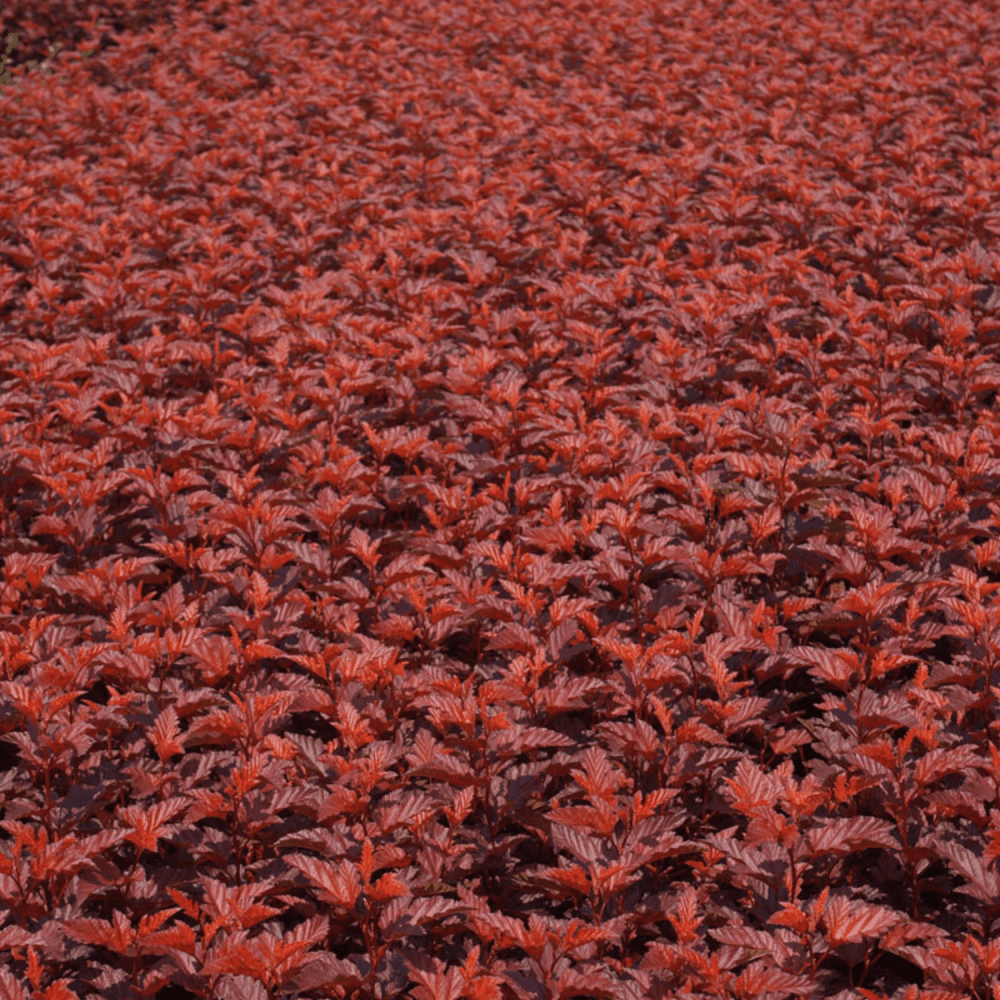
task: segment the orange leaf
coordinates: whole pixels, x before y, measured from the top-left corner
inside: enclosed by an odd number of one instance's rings
[[[369,895],[377,902],[383,902],[395,897],[410,895],[410,891],[404,884],[400,882],[394,874],[388,873],[380,878],[375,885],[371,887]]]

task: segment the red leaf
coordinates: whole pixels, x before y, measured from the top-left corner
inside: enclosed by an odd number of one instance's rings
[[[369,886],[374,866],[374,858],[372,844],[370,838],[366,837],[362,849],[361,860],[359,866],[359,870],[365,886]]]
[[[954,842],[945,842],[939,845],[938,850],[949,862],[951,867],[966,880],[966,886],[955,891],[974,897],[989,905],[995,905],[1000,897],[1000,880],[996,872],[970,850]]]
[[[321,890],[324,897],[332,901],[345,910],[352,911],[361,893],[362,888],[357,867],[346,860],[336,867],[330,863],[303,855],[288,855],[285,860],[300,870],[312,884]]]
[[[128,954],[136,938],[136,933],[129,923],[128,919],[121,911],[114,913],[113,922],[91,918],[66,919],[61,922],[62,930],[77,941],[102,946],[120,955]]]
[[[445,971],[444,963],[435,958],[433,970],[419,969],[413,961],[407,961],[409,979],[419,984],[411,993],[415,1000],[455,1000],[462,995],[465,982],[461,966],[452,966]]]
[[[175,950],[194,957],[198,952],[198,937],[192,927],[181,922],[177,922],[170,927],[142,937],[143,951],[150,954],[169,954]]]
[[[155,804],[145,810],[135,806],[120,810],[118,816],[123,823],[133,827],[132,831],[126,834],[126,839],[137,845],[141,851],[156,851],[159,839],[171,833],[176,828],[172,825],[168,825],[170,819],[186,809],[189,804],[187,798],[175,797]]]
[[[680,944],[686,945],[691,943],[697,939],[696,931],[701,922],[698,912],[699,908],[697,891],[689,885],[680,893],[675,902],[676,909],[672,913],[668,913],[668,918],[675,930]],[[742,943],[734,941],[726,941],[720,938],[725,943]]]
[[[798,976],[774,967],[773,960],[761,960],[750,965],[737,977],[732,986],[733,993],[739,998],[755,998],[768,993],[784,995],[792,992],[803,993],[810,988],[811,980],[805,976]]]
[[[834,947],[846,943],[863,941],[865,937],[876,937],[907,918],[891,909],[864,903],[853,903],[843,896],[837,896],[828,902],[823,918],[826,928],[826,939]]]
[[[177,738],[180,734],[180,729],[176,710],[169,704],[157,718],[150,735],[150,740],[161,761],[165,762],[175,754],[184,752],[184,748]]]
[[[551,837],[553,846],[557,849],[569,850],[575,858],[590,863],[601,862],[605,857],[605,842],[594,837],[588,836],[578,829],[561,824],[555,823],[552,827]]]
[[[6,968],[0,967],[0,1000],[28,1000],[29,995],[23,984],[19,983],[11,972]]]
[[[879,847],[898,849],[901,844],[894,825],[888,822],[869,816],[859,816],[850,818],[828,819],[808,831],[807,838],[813,857],[826,852],[844,854]]]

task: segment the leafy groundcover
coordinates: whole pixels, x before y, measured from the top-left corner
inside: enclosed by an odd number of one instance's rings
[[[640,0],[176,3],[169,7],[38,1],[13,4],[0,147],[0,1000],[324,1000],[996,999],[1000,998],[1000,504],[1000,255],[1000,12],[995,2]]]

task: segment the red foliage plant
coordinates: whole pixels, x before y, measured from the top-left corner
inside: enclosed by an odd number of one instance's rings
[[[87,62],[52,61],[70,83],[29,73],[6,115],[0,190],[0,999],[455,1000],[1000,999],[1000,611],[998,352],[1000,329],[999,25],[989,2],[657,3],[259,3],[197,2],[139,24],[115,12]]]

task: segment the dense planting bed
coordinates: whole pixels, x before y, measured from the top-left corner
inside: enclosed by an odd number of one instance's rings
[[[0,1000],[205,1000],[674,998],[996,1000],[1000,995],[1000,696],[998,349],[1000,342],[1000,13],[995,2],[471,2],[74,5],[35,0],[11,8],[0,182]]]

